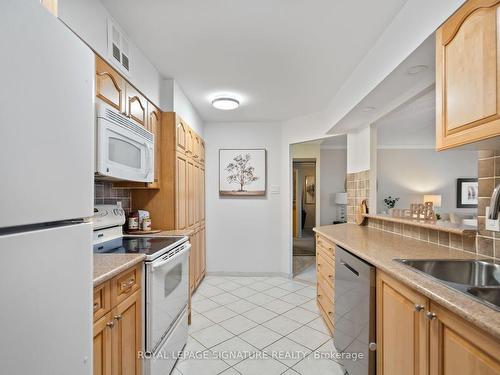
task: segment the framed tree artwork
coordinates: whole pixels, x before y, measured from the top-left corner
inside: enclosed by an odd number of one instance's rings
[[[219,149],[219,196],[264,196],[266,193],[266,149]]]
[[[478,204],[478,178],[458,178],[457,181],[457,208],[477,208]]]

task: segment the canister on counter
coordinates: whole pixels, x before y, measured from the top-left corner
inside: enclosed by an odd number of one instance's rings
[[[151,220],[150,218],[146,218],[142,220],[142,231],[150,231],[151,229]]]

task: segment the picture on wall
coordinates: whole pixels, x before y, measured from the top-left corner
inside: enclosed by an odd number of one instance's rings
[[[316,200],[316,196],[315,192],[316,188],[315,181],[315,177],[313,176],[306,176],[305,179],[305,204],[315,204]]]
[[[461,178],[457,180],[457,208],[477,208],[478,202],[478,182],[477,178]]]
[[[266,193],[266,149],[219,149],[219,196],[264,196]]]

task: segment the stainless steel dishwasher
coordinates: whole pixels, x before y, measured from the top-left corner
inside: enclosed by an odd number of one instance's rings
[[[340,361],[350,375],[370,375],[376,373],[375,316],[375,268],[371,265],[338,246],[335,255],[335,278],[334,293],[335,317],[334,340],[335,346],[339,353],[343,355]],[[354,361],[354,356],[358,357]]]

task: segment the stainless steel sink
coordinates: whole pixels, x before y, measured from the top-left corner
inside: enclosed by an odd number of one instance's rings
[[[500,311],[500,265],[482,260],[423,260],[401,259],[394,259],[397,261],[419,272],[429,276],[456,290],[463,292],[485,304]]]

